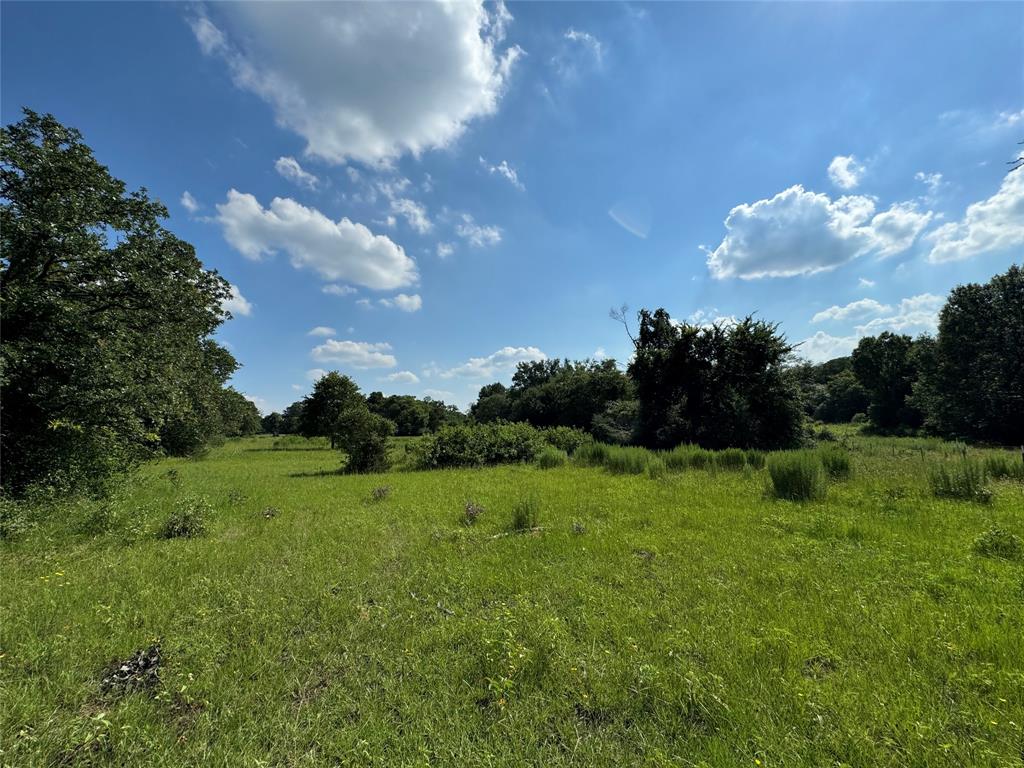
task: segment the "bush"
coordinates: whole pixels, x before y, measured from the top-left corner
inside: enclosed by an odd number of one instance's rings
[[[825,479],[822,464],[815,454],[804,451],[769,454],[767,465],[775,498],[801,501],[823,499],[826,493]]]
[[[687,444],[677,446],[662,455],[668,471],[682,471],[689,468],[701,469],[710,467],[714,462],[714,454],[698,446]]]
[[[863,412],[859,412],[854,414],[851,418],[850,423],[856,425],[866,424],[868,422],[868,418],[867,414]]]
[[[572,456],[581,446],[593,442],[593,436],[582,430],[565,426],[558,426],[542,430],[542,436],[546,443]]]
[[[611,446],[598,442],[593,442],[581,446],[574,454],[574,460],[582,466],[603,466],[607,462]]]
[[[352,473],[365,473],[386,472],[390,465],[390,456],[388,448],[388,438],[395,433],[395,423],[371,412],[364,406],[355,406],[343,412],[338,422],[338,431],[335,438],[338,445],[347,455],[346,471]]]
[[[646,471],[647,467],[653,456],[650,452],[643,448],[633,447],[618,446],[609,448],[607,459],[604,465],[608,471],[614,474],[642,474]]]
[[[531,496],[525,499],[520,500],[513,506],[512,521],[512,529],[515,531],[528,531],[536,528],[539,517],[540,504],[536,498]]]
[[[212,515],[213,509],[209,502],[203,497],[190,497],[179,500],[175,505],[174,510],[163,526],[160,533],[161,537],[166,539],[179,538],[192,538],[202,536],[206,532],[209,519]]]
[[[0,540],[14,541],[28,531],[31,526],[27,505],[5,497],[0,497]]]
[[[526,423],[493,422],[484,424],[451,425],[443,427],[431,437],[426,438],[421,459],[423,468],[468,467],[533,461],[545,446],[541,432]]]
[[[982,556],[1013,560],[1020,558],[1024,552],[1024,547],[1019,537],[1003,528],[993,527],[981,534],[974,540],[972,548],[975,553]]]
[[[1019,459],[1014,453],[1003,452],[995,455],[989,455],[985,457],[984,466],[986,474],[993,479],[1011,479],[1024,481],[1024,458]]]
[[[463,521],[465,525],[470,526],[475,525],[481,514],[485,511],[484,507],[472,501],[468,501],[464,508]]]
[[[987,488],[985,466],[973,459],[964,458],[957,461],[941,463],[932,467],[928,477],[933,495],[937,498],[989,503],[992,496],[991,490]]]
[[[539,468],[544,469],[556,468],[564,465],[567,460],[567,455],[565,451],[548,445],[539,455],[537,461]]]
[[[752,449],[746,451],[745,459],[747,463],[751,468],[759,470],[765,466],[765,452],[758,450]]]
[[[819,450],[819,454],[823,467],[830,478],[835,479],[848,479],[852,473],[851,460],[849,454],[843,449],[836,446],[829,446]]]
[[[715,460],[718,467],[725,470],[740,470],[744,468],[746,464],[746,458],[745,453],[742,449],[734,448],[728,448],[715,454]]]

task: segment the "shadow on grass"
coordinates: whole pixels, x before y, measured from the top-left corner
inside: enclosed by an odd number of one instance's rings
[[[243,452],[271,452],[278,453],[301,452],[325,452],[335,450],[328,447],[301,447],[297,448],[247,448],[243,449]]]
[[[294,478],[310,478],[317,477],[340,476],[346,476],[352,474],[345,471],[344,467],[332,470],[324,470],[301,472],[289,473],[287,477]]]

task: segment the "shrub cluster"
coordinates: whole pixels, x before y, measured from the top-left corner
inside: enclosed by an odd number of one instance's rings
[[[989,503],[993,494],[988,487],[985,466],[977,460],[966,457],[956,461],[939,463],[932,467],[929,476],[929,481],[933,495],[937,498]]]
[[[593,437],[583,430],[566,426],[558,426],[547,428],[542,430],[543,439],[550,445],[564,452],[569,455],[573,455],[582,445],[593,443]]]
[[[567,460],[567,455],[565,451],[551,446],[548,446],[542,450],[538,457],[537,462],[539,468],[544,469],[549,469],[564,466]]]
[[[177,538],[193,538],[205,534],[209,518],[213,515],[213,509],[208,500],[202,497],[189,497],[179,500],[176,504],[174,510],[164,524],[161,530],[161,537],[166,539]]]
[[[852,473],[852,468],[850,456],[847,451],[837,446],[829,445],[818,450],[822,465],[829,477],[836,480],[849,478]]]
[[[826,493],[825,475],[821,459],[817,453],[811,451],[775,452],[768,457],[767,466],[775,498],[800,501],[823,499]]]
[[[1018,457],[1015,453],[1007,452],[985,456],[984,468],[987,475],[994,479],[1010,479],[1024,482],[1024,457]]]
[[[445,426],[432,436],[425,439],[419,461],[422,469],[461,467],[470,467],[533,461],[544,448],[545,442],[541,432],[528,424],[521,423],[494,422],[485,424],[469,424]]]
[[[1024,545],[1019,537],[1007,530],[997,527],[993,527],[979,535],[973,542],[973,549],[976,554],[983,556],[1012,560],[1019,559],[1024,553]]]

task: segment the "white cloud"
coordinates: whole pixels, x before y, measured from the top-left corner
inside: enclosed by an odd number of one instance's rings
[[[603,360],[607,358],[607,353],[603,346],[598,346],[592,355],[594,360]]]
[[[811,322],[816,323],[827,321],[841,321],[864,318],[883,314],[892,310],[891,306],[882,304],[870,298],[865,298],[842,306],[834,305],[825,310],[819,312],[814,315]]]
[[[447,242],[439,242],[436,247],[436,253],[439,258],[446,259],[454,253],[455,249],[454,244]]]
[[[415,312],[422,308],[422,299],[418,294],[408,295],[400,293],[389,299],[383,298],[379,300],[379,304],[389,308],[393,307],[405,312]]]
[[[495,226],[477,225],[470,214],[465,213],[461,216],[462,222],[456,226],[456,234],[466,240],[472,247],[484,247],[496,245],[501,241],[501,229]]]
[[[984,254],[1024,245],[1024,170],[1008,173],[997,192],[988,199],[970,204],[962,221],[944,224],[927,236],[934,244],[928,256],[929,261],[935,263],[963,260]]]
[[[324,369],[320,368],[314,368],[306,371],[307,378],[311,381],[316,381],[323,377],[323,376],[327,375],[328,371]]]
[[[866,170],[865,166],[857,161],[853,155],[847,156],[835,156],[828,166],[828,175],[833,184],[844,190],[849,190],[854,188],[858,185]]]
[[[728,233],[714,251],[707,249],[709,270],[714,278],[739,277],[745,279],[805,275],[830,270],[866,254],[882,257],[891,256],[908,249],[933,216],[932,211],[921,213],[912,202],[897,203],[881,213],[875,213],[875,199],[865,196],[844,196],[832,201],[826,194],[807,191],[798,184],[770,198],[733,207],[724,223]]]
[[[480,156],[479,161],[482,167],[492,175],[496,174],[504,178],[517,189],[521,191],[525,191],[525,185],[519,180],[517,172],[514,168],[510,166],[506,160],[502,160],[498,165],[492,165],[486,161],[484,157]]]
[[[421,235],[429,233],[433,228],[433,224],[428,217],[426,208],[421,204],[409,199],[403,198],[399,199],[395,199],[391,201],[391,211],[403,216],[411,228]]]
[[[687,322],[692,325],[708,328],[715,326],[730,326],[738,323],[738,319],[732,315],[724,315],[716,308],[702,308],[698,309],[687,318]]]
[[[919,172],[914,175],[914,179],[925,184],[929,191],[929,195],[934,196],[945,184],[942,174],[937,172],[931,173]]]
[[[337,331],[333,328],[325,326],[317,326],[309,331],[307,335],[314,336],[328,337],[336,335]]]
[[[874,336],[886,331],[914,336],[924,333],[935,333],[938,325],[938,314],[945,301],[944,297],[927,293],[903,299],[894,311],[892,307],[881,305],[869,309],[883,315],[855,327],[850,335],[836,336],[820,331],[801,342],[797,349],[799,355],[813,362],[822,362],[833,358],[850,354],[862,337]],[[818,322],[822,314],[831,313],[827,319],[854,319],[856,313],[843,316],[834,316],[833,309],[839,313],[863,302],[855,302],[847,307],[834,307],[815,316],[812,322]]]
[[[423,390],[423,394],[436,400],[452,400],[458,396],[453,392],[446,390],[428,388]]]
[[[546,360],[547,356],[537,347],[517,347],[507,346],[486,357],[471,358],[466,362],[450,369],[431,371],[436,373],[442,378],[464,377],[473,378],[494,378],[511,372],[519,362]]]
[[[345,296],[353,294],[357,292],[355,289],[348,285],[328,284],[321,288],[322,292],[329,295],[341,296]]]
[[[860,287],[871,288],[875,286],[876,282],[873,280],[862,277],[858,279],[858,284]]]
[[[225,239],[245,257],[256,260],[281,250],[287,253],[294,268],[311,268],[329,281],[344,280],[375,289],[392,289],[417,283],[418,277],[415,263],[400,247],[384,235],[375,235],[365,226],[342,217],[337,223],[315,209],[304,206],[289,198],[274,198],[265,210],[253,196],[230,189],[226,202],[217,206],[217,219],[222,226]]]
[[[552,64],[559,75],[566,80],[575,80],[584,67],[589,68],[599,69],[603,66],[605,54],[604,44],[593,34],[570,27],[563,34],[563,43],[561,49],[551,60]]]
[[[392,347],[387,343],[372,343],[343,340],[327,339],[324,343],[312,349],[311,356],[318,362],[334,362],[348,365],[359,369],[395,367],[397,360],[390,352]]]
[[[298,185],[311,189],[316,189],[319,184],[319,180],[317,176],[304,170],[301,166],[298,161],[291,157],[280,157],[275,163],[275,170],[284,178]]]
[[[187,190],[183,192],[180,201],[181,205],[191,214],[193,214],[200,209],[201,206],[194,196]]]
[[[857,345],[860,338],[854,335],[841,337],[828,334],[822,331],[818,331],[812,336],[804,340],[797,346],[796,353],[800,356],[814,363],[820,363],[838,357],[849,355]]]
[[[413,384],[419,383],[420,378],[410,371],[401,371],[390,374],[384,378],[385,380],[396,383]]]
[[[473,120],[496,113],[513,64],[522,52],[517,46],[502,47],[505,29],[512,18],[502,4],[488,8],[477,2],[419,3],[411,6],[386,3],[239,3],[214,6],[224,31],[203,14],[190,22],[203,53],[223,58],[236,85],[261,97],[271,105],[278,123],[306,139],[306,154],[338,163],[351,159],[373,164],[390,162],[407,152],[415,154],[452,144]]]
[[[230,285],[231,296],[222,303],[222,307],[234,316],[250,316],[253,306],[241,293],[237,286]]]

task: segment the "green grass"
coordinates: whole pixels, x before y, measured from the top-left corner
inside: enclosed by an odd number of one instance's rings
[[[147,466],[97,513],[98,502],[42,503],[28,515],[5,511],[16,537],[0,544],[0,761],[3,765],[214,766],[757,766],[1019,766],[1024,718],[1024,565],[1013,542],[1024,536],[1024,487],[1011,480],[994,483],[990,505],[933,497],[927,470],[938,461],[960,460],[960,449],[933,441],[843,436],[854,468],[849,480],[830,484],[826,501],[779,501],[765,493],[766,471],[617,474],[573,462],[544,471],[530,465],[362,476],[335,475],[342,461],[330,450],[271,450],[272,438],[231,441],[199,461],[167,460]],[[127,660],[159,643],[159,682],[103,692],[112,661]],[[212,507],[201,537],[161,539],[161,528],[184,498],[206,499]],[[516,504],[536,499],[530,533],[511,532]],[[467,500],[485,512],[466,525]],[[990,452],[964,449],[980,461]]]

